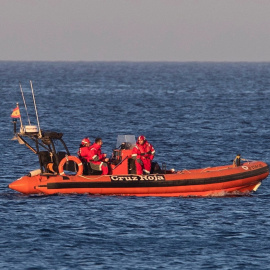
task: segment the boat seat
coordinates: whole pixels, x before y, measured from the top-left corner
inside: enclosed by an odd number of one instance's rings
[[[57,155],[59,162],[60,163],[62,159],[66,157],[67,153],[62,151],[63,152],[57,152]]]
[[[48,173],[53,172],[57,172],[58,174],[58,166],[61,160],[66,156],[66,152],[58,152],[57,155],[57,159],[56,157],[51,155],[49,151],[40,151],[39,154],[41,164],[44,169],[45,172]],[[73,161],[72,160],[69,164],[65,164],[65,170],[75,171],[75,169]],[[51,165],[49,170],[48,164],[52,164]],[[57,160],[58,158],[58,162]]]
[[[162,171],[158,163],[154,161],[152,161],[151,164],[151,172],[149,173],[153,174],[157,174],[162,173]]]
[[[83,175],[101,175],[102,171],[100,171],[92,169],[92,168],[88,162],[83,162],[83,166],[84,170],[83,171]]]
[[[137,173],[135,161],[135,160],[131,158],[129,159],[128,160],[128,173],[131,174],[135,174]]]
[[[128,160],[128,173],[131,174],[136,174],[137,172],[135,161],[135,160],[131,158],[131,159]],[[154,174],[158,174],[162,172],[160,167],[158,163],[154,161],[152,161],[151,164],[151,172],[149,173]]]
[[[49,151],[39,151],[39,153],[38,153],[41,165],[44,169],[44,170],[47,174],[49,172],[48,168],[48,164],[51,163],[52,163],[52,159],[50,154]]]
[[[71,160],[67,160],[69,161],[64,164],[64,170],[71,171],[69,172],[74,172],[78,171],[78,165],[76,164],[77,163]],[[58,162],[60,163],[62,159],[64,159],[68,154],[66,152],[62,151],[63,152],[57,152],[57,154]],[[55,164],[57,164],[56,158],[55,160]],[[58,171],[58,167],[59,163],[57,166],[57,173]]]

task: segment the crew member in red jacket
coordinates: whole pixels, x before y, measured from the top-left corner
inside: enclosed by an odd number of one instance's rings
[[[90,146],[91,143],[89,138],[88,137],[84,138],[81,142],[80,147],[78,153],[77,151],[78,156],[82,162],[89,162],[91,157],[90,154],[91,147]]]
[[[94,170],[97,170],[102,171],[102,175],[107,175],[108,173],[108,166],[106,162],[110,161],[109,160],[109,158],[106,158],[106,154],[103,154],[101,151],[101,147],[103,143],[102,139],[101,138],[97,138],[96,137],[95,142],[91,147],[90,152],[90,160],[89,160],[91,168]]]
[[[151,168],[151,162],[153,159],[155,154],[155,150],[153,146],[146,140],[145,136],[142,135],[138,137],[136,144],[132,151],[132,158],[136,160],[135,161],[137,172],[138,175],[142,175],[143,173],[148,174],[150,174]]]

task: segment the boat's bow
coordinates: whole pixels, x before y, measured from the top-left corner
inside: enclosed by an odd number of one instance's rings
[[[9,188],[24,194],[37,194],[41,192],[37,190],[36,190],[35,186],[36,187],[40,181],[40,176],[38,175],[36,176],[24,176],[18,179],[13,182],[8,186]]]

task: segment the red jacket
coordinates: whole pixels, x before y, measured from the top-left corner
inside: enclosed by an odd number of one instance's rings
[[[94,163],[99,163],[100,161],[104,161],[106,157],[101,151],[101,146],[95,143],[89,148],[91,148],[90,153],[90,161]]]
[[[144,144],[140,145],[137,140],[137,142],[135,147],[133,148],[132,152],[132,156],[133,158],[142,159],[148,159],[153,160],[155,154],[155,150],[153,146],[146,140],[145,139]]]
[[[78,154],[79,158],[83,161],[89,162],[89,161],[91,158],[90,153],[91,155],[91,146],[87,147],[88,146],[82,146],[84,147],[80,147],[80,148],[77,154]]]

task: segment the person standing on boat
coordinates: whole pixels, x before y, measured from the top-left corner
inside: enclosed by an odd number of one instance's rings
[[[91,158],[90,154],[91,146],[90,148],[91,143],[89,138],[88,137],[84,138],[81,142],[80,147],[78,153],[77,151],[78,156],[82,162],[89,162]]]
[[[138,175],[142,175],[143,173],[148,174],[150,174],[151,168],[151,163],[153,159],[155,154],[155,150],[153,146],[146,140],[145,136],[142,135],[138,137],[136,144],[133,149],[132,152],[132,158],[136,160],[135,161],[137,172]]]
[[[101,147],[103,143],[103,142],[101,138],[97,138],[96,137],[95,142],[91,147],[90,152],[90,158],[89,162],[92,169],[95,170],[102,171],[102,175],[107,175],[108,173],[108,166],[106,162],[110,161],[109,160],[109,158],[106,158],[107,155],[103,153],[102,154]]]

